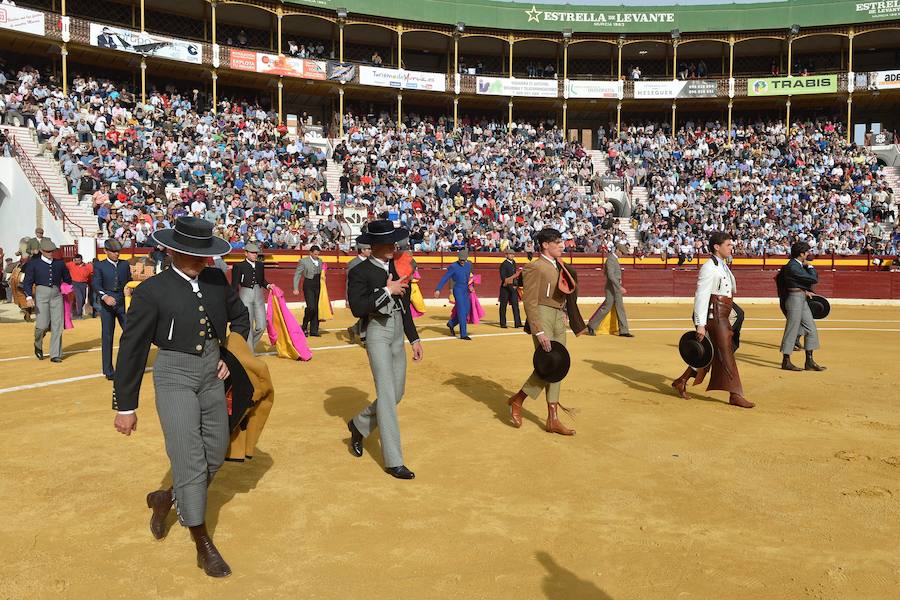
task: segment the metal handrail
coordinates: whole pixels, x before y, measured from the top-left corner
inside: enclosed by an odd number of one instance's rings
[[[11,139],[15,158],[33,187],[38,191],[42,201],[52,216],[62,221],[64,230],[69,229],[73,235],[77,233],[80,237],[84,237],[84,229],[70,218],[65,212],[50,190],[48,185],[32,161],[28,154],[18,142],[15,135]],[[44,197],[43,190],[48,194]]]

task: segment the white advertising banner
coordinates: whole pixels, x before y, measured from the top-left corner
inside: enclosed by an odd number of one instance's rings
[[[567,80],[566,89],[568,99],[593,99],[597,98],[614,99],[619,99],[623,97],[624,93],[624,85],[622,81],[591,81]]]
[[[881,90],[888,89],[900,89],[900,70],[892,70],[890,71],[886,71],[870,72],[868,76],[869,82],[868,88]]]
[[[43,36],[45,35],[45,17],[43,13],[6,4],[0,4],[0,28],[12,30],[19,32]]]
[[[366,66],[359,66],[359,83],[363,85],[386,87],[401,89],[446,92],[446,75],[441,73],[422,72],[418,71],[389,69]]]
[[[198,43],[175,39],[112,26],[90,23],[90,42],[93,47],[108,48],[142,55],[169,59],[196,64],[202,64],[202,46]]]
[[[684,86],[685,81],[634,81],[634,98],[639,99],[668,98],[677,98],[679,93]]]
[[[476,80],[476,94],[485,95],[553,98],[558,97],[558,81],[554,79],[529,79],[486,77],[479,76]]]

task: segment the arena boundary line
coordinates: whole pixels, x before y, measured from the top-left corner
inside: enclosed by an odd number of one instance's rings
[[[0,389],[0,395],[8,393],[37,389],[74,382],[105,377],[102,373],[92,374],[46,381]],[[900,328],[862,328],[848,327],[846,328],[819,328],[819,331],[867,332],[900,332]],[[684,331],[686,327],[678,327],[664,328],[633,328],[632,331],[663,332],[671,331],[675,332]],[[327,346],[312,348],[313,351],[321,351],[359,348],[355,343],[335,346]],[[470,337],[502,337],[518,335],[522,335],[521,331],[484,334],[474,334]],[[743,331],[783,331],[783,327],[761,327],[759,328],[743,328]],[[451,336],[443,336],[431,338],[422,338],[422,342],[446,341],[459,339]],[[274,352],[260,353],[260,356],[275,356]],[[153,368],[149,367],[144,372],[152,372]]]

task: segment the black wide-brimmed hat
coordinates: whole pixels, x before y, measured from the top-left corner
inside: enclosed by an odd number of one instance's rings
[[[813,318],[817,320],[826,318],[830,313],[830,303],[824,296],[815,295],[808,299],[808,304],[813,317]]]
[[[367,224],[366,230],[359,234],[356,240],[358,244],[366,244],[372,246],[380,244],[392,244],[409,237],[409,231],[401,227],[395,227],[393,222],[389,220],[375,220]]]
[[[698,340],[696,331],[688,331],[679,339],[679,351],[682,358],[688,365],[696,369],[701,369],[710,365],[714,356],[714,348],[708,335],[704,336],[703,340]]]
[[[535,349],[533,360],[534,369],[540,378],[548,382],[553,383],[561,381],[567,374],[570,368],[570,356],[566,348],[562,343],[555,341],[551,341],[551,350],[548,352],[539,347]]]
[[[231,251],[231,245],[225,240],[213,235],[213,224],[205,219],[193,217],[179,217],[176,221],[174,228],[158,230],[152,233],[150,237],[157,244],[184,254],[207,257],[226,255]]]

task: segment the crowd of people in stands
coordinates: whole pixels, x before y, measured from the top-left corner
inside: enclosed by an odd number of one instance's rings
[[[707,233],[718,230],[730,230],[736,237],[736,253],[749,255],[786,254],[793,240],[808,241],[816,253],[856,254],[896,252],[898,241],[892,231],[897,223],[898,198],[886,183],[874,153],[846,142],[843,125],[830,121],[797,121],[788,132],[782,120],[735,123],[732,144],[729,148],[727,128],[718,122],[687,123],[672,136],[669,126],[650,123],[625,127],[619,136],[609,141],[610,162],[614,170],[634,185],[648,187],[648,203],[636,207],[633,219],[644,253],[694,256],[705,249]]]
[[[528,250],[532,233],[548,225],[561,230],[568,251],[603,252],[626,240],[583,146],[566,140],[553,121],[513,123],[490,117],[464,118],[454,134],[451,119],[406,113],[400,125],[387,112],[350,110],[343,116],[346,139],[332,148],[302,136],[292,137],[272,112],[246,101],[223,99],[216,114],[202,108],[197,91],[159,90],[149,94],[145,105],[115,82],[76,75],[66,94],[38,70],[25,67],[3,74],[7,82],[0,97],[0,119],[15,113],[34,128],[43,150],[54,155],[76,197],[90,205],[98,220],[98,238],[114,237],[127,246],[145,246],[153,229],[169,226],[178,215],[192,214],[214,221],[217,233],[238,247],[251,240],[267,248],[350,248],[354,229],[346,217],[351,211],[387,215],[411,229],[413,245],[421,251],[447,251],[465,247],[479,251]],[[601,147],[607,150],[610,169],[630,185],[649,188],[649,202],[635,206],[632,223],[640,238],[637,253],[689,257],[704,251],[707,233],[724,228],[736,234],[738,254],[784,254],[796,238],[810,242],[817,253],[897,252],[897,201],[869,151],[846,143],[842,125],[827,121],[797,122],[789,132],[779,120],[735,124],[731,148],[726,128],[718,122],[688,123],[673,136],[667,127],[651,123],[626,127],[618,134],[602,132]],[[327,156],[340,176],[339,194],[333,196],[326,186]]]

